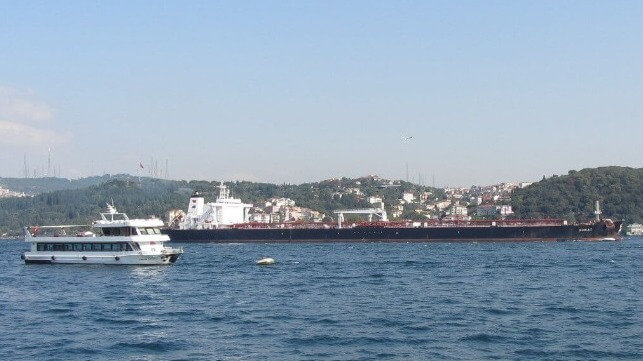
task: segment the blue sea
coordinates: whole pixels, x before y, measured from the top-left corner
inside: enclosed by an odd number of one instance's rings
[[[515,243],[453,243],[421,244],[413,243],[307,244],[183,244],[185,254],[172,266],[23,265],[19,254],[28,247],[21,241],[0,241],[0,360],[459,360],[643,360],[643,237],[613,242]],[[272,266],[255,266],[255,261],[264,256],[275,258],[278,263]]]

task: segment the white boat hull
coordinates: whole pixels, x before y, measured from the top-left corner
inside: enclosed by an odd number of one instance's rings
[[[120,253],[106,254],[101,252],[100,254],[84,253],[69,254],[69,252],[55,252],[45,254],[41,252],[36,253],[32,252],[25,252],[22,257],[26,264],[93,264],[116,265],[168,265],[173,263],[177,260],[181,253],[148,254],[132,253]]]

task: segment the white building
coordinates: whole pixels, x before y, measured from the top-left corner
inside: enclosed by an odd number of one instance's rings
[[[443,201],[435,203],[435,207],[436,207],[438,211],[442,211],[446,209],[451,205],[451,201]]]
[[[382,203],[382,199],[381,197],[377,197],[371,196],[372,197],[368,197],[367,200],[370,204]]]
[[[639,224],[633,223],[635,224],[631,224],[626,227],[626,234],[631,236],[636,235],[643,235],[643,224]]]
[[[270,206],[281,207],[294,207],[295,205],[295,201],[288,198],[270,198],[266,203],[266,207]]]
[[[467,214],[468,212],[466,207],[459,205],[453,205],[447,212],[448,215],[457,216],[467,216]]]
[[[0,186],[0,198],[13,197],[26,197],[27,195],[23,192],[15,192],[8,189],[5,189]]]
[[[500,215],[505,216],[513,214],[512,206],[508,205],[479,205],[476,210],[476,216],[491,216]]]
[[[508,205],[501,205],[496,207],[498,207],[498,212],[499,214],[504,216],[509,215],[514,213],[512,210],[512,206]]]

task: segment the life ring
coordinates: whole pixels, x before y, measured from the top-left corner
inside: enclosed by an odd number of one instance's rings
[[[118,257],[117,255],[115,258],[116,261],[119,261],[120,259],[119,255]]]
[[[55,260],[55,256],[51,256],[51,260]]]
[[[88,259],[86,258],[88,257],[84,256],[82,257],[83,261],[86,261]]]

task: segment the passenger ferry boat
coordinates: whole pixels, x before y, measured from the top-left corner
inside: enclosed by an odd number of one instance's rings
[[[161,220],[156,218],[146,219],[129,219],[125,213],[119,213],[113,205],[107,204],[107,213],[100,213],[101,219],[90,225],[39,226],[29,227],[24,227],[25,242],[29,243],[31,247],[30,251],[24,252],[21,257],[27,264],[39,263],[98,264],[159,265],[173,264],[183,252],[182,248],[165,247],[164,242],[170,241],[169,237],[159,231],[164,224]]]

